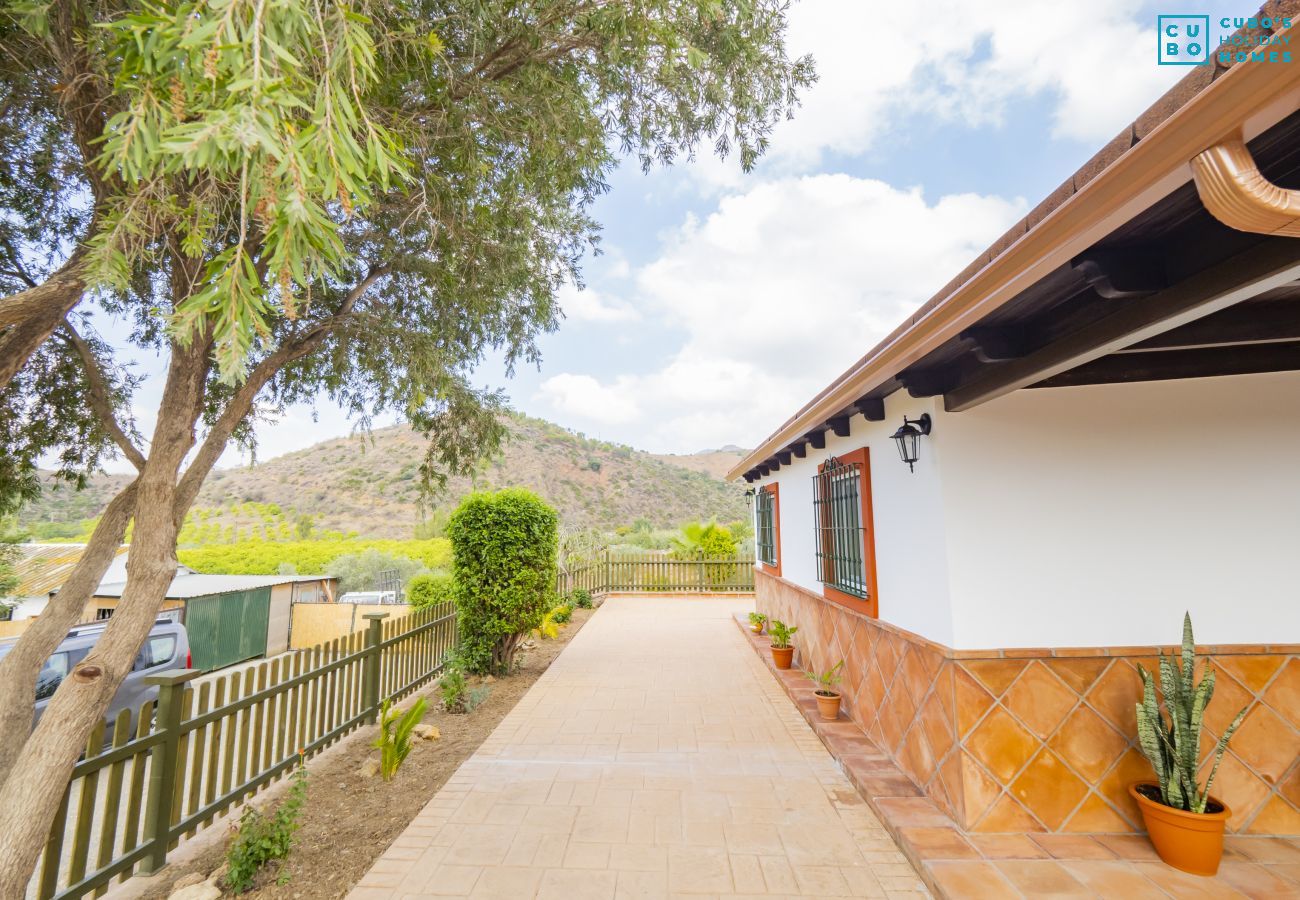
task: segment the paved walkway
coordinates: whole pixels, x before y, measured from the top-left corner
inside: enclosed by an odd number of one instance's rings
[[[607,602],[471,758],[467,760],[351,893],[352,899],[452,896],[581,900],[588,898],[758,895],[917,898],[927,896],[919,878],[771,676],[758,662],[730,618],[747,600],[620,597]]]

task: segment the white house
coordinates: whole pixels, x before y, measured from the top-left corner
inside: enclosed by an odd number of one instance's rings
[[[821,670],[845,660],[843,689],[850,714],[925,793],[970,831],[1140,831],[1127,785],[1151,774],[1135,746],[1136,667],[1178,640],[1185,610],[1220,679],[1206,725],[1216,735],[1241,707],[1251,707],[1215,783],[1232,810],[1231,829],[1253,833],[1300,835],[1300,190],[1300,67],[1260,63],[1196,70],[885,339],[772,433],[730,473],[753,487],[759,551],[758,610],[800,628],[795,640],[801,666]]]

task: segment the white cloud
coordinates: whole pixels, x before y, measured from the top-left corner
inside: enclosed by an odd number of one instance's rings
[[[613,425],[631,422],[639,418],[640,411],[630,378],[622,377],[608,385],[603,385],[593,376],[582,374],[561,373],[548,378],[541,383],[539,393],[541,399],[563,413],[598,424]]]
[[[640,317],[636,309],[624,302],[588,287],[580,289],[571,284],[567,284],[558,292],[558,300],[566,318],[571,320],[600,323],[606,323],[634,321]],[[626,269],[626,261],[622,264]]]
[[[878,341],[1024,213],[1025,202],[967,194],[947,196],[929,204],[919,190],[900,190],[882,182],[836,174],[761,182],[746,193],[725,197],[714,213],[703,220],[691,215],[665,239],[658,258],[635,271],[636,306],[686,334],[683,344],[666,365],[646,375],[620,375],[602,383],[590,375],[568,372],[549,377],[537,398],[566,413],[599,423],[632,425],[646,448],[685,451],[732,442],[753,444]]]
[[[958,122],[973,126],[998,124],[1010,102],[1047,93],[1056,99],[1049,127],[1051,135],[1101,144],[1116,135],[1184,73],[1180,69],[1155,65],[1155,22],[1127,0],[1092,0],[1086,11],[1046,8],[1040,0],[940,0],[926,5],[867,3],[857,0],[806,0],[791,7],[787,49],[794,55],[813,54],[820,80],[804,94],[793,119],[778,125],[764,164],[769,172],[791,174],[815,170],[828,152],[857,157],[918,119]],[[696,184],[707,189],[736,189],[744,178],[734,160],[722,162],[706,153],[688,167]]]

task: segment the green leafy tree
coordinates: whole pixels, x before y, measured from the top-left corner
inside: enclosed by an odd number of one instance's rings
[[[425,568],[419,561],[404,556],[385,554],[376,549],[368,549],[361,552],[342,555],[330,562],[326,568],[327,573],[339,579],[339,590],[344,591],[371,591],[380,589],[384,577],[390,573],[395,573],[401,587]]]
[[[736,556],[737,544],[730,531],[715,520],[706,523],[696,522],[685,523],[681,528],[681,533],[672,539],[672,549],[675,555],[684,557],[701,556],[708,558],[728,558]]]
[[[406,602],[414,608],[418,609],[455,598],[455,581],[453,576],[448,573],[422,573],[411,578],[406,587]]]
[[[461,658],[469,672],[506,674],[512,669],[518,644],[533,629],[538,627],[551,605],[555,587],[558,517],[555,510],[530,491],[514,488],[492,493],[474,493],[465,498],[451,517],[448,530],[452,542]]]
[[[89,729],[101,719],[154,620],[175,567],[178,531],[211,468],[232,439],[252,447],[257,418],[326,396],[365,423],[376,414],[401,414],[429,440],[420,475],[430,491],[490,453],[501,437],[500,396],[473,388],[469,371],[488,351],[499,351],[510,366],[538,360],[536,337],[558,324],[557,294],[597,235],[589,210],[622,152],[651,167],[709,147],[750,167],[812,73],[808,61],[788,59],[783,43],[786,1],[650,0],[630,6],[579,0],[436,0],[432,3],[164,0],[146,6],[78,0],[2,0],[0,70],[6,113],[0,126],[0,247],[4,296],[0,298],[0,512],[33,492],[38,461],[57,457],[62,478],[76,483],[113,451],[139,473],[109,503],[57,598],[0,663],[0,834],[0,896],[19,896],[27,883]],[[134,534],[126,588],[102,639],[59,689],[33,730],[34,685],[41,665],[77,618],[133,522]],[[153,352],[167,362],[146,445],[130,417],[131,358]],[[91,313],[110,314],[130,325],[130,347],[111,347],[93,332]]]

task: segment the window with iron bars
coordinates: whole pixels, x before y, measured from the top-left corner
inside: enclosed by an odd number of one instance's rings
[[[761,562],[770,566],[776,566],[776,528],[774,494],[766,490],[758,490],[755,500],[757,515],[756,540],[757,553]]]
[[[864,599],[868,598],[864,551],[864,530],[862,522],[862,466],[856,463],[845,463],[833,457],[825,462],[814,479],[814,519],[818,580],[842,592]]]

